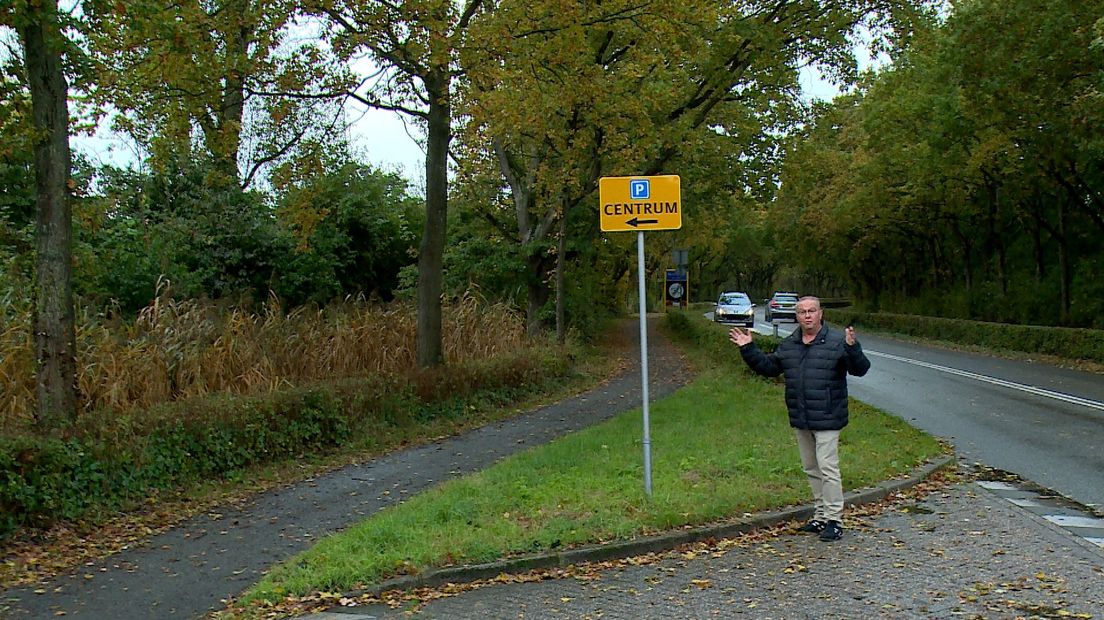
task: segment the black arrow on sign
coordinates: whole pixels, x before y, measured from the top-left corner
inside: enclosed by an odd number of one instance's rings
[[[659,220],[653,219],[648,219],[640,220],[635,217],[625,222],[629,225],[636,227],[642,224],[657,224]]]

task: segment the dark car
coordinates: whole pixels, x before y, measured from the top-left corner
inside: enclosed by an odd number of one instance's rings
[[[729,323],[742,324],[748,327],[753,327],[755,319],[754,314],[754,306],[747,294],[740,292],[723,292],[718,298],[714,312],[714,320],[719,323]]]
[[[779,319],[787,319],[796,321],[796,306],[798,299],[797,293],[787,292],[776,292],[767,303],[765,310],[765,321],[770,322]]]

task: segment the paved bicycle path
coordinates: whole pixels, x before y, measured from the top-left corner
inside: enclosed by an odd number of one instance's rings
[[[578,396],[454,437],[398,452],[259,495],[242,508],[226,508],[190,520],[134,548],[45,583],[0,592],[0,617],[16,619],[65,617],[132,620],[197,617],[224,606],[224,601],[258,581],[267,568],[312,545],[319,537],[344,528],[392,504],[450,478],[481,470],[506,456],[594,424],[641,404],[639,321],[623,321],[619,340],[627,362],[622,370],[599,387]],[[690,372],[676,349],[654,329],[655,317],[649,320],[649,388],[652,401],[665,396],[687,382]]]

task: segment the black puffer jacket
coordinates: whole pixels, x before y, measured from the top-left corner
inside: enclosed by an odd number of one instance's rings
[[[848,424],[848,398],[846,375],[864,376],[871,366],[859,343],[848,347],[843,333],[824,324],[811,344],[803,344],[801,330],[797,329],[781,342],[774,353],[766,354],[753,343],[740,348],[743,359],[754,372],[766,376],[777,376],[784,373],[786,403],[789,411],[790,425],[795,428],[809,430],[840,430]]]

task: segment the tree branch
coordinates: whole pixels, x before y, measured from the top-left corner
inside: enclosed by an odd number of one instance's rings
[[[483,0],[470,0],[463,12],[457,24],[457,31],[461,31],[467,28],[479,8],[482,4]]]
[[[520,39],[539,34],[551,34],[560,32],[569,28],[581,25],[585,27],[608,23],[612,23],[627,19],[633,19],[639,15],[647,7],[653,3],[650,0],[637,5],[626,7],[622,9],[606,15],[580,22],[575,22],[562,26],[553,26],[542,28],[538,28],[518,33],[511,35],[515,39]]]
[[[362,103],[367,106],[384,110],[399,112],[415,117],[423,119],[428,119],[428,112],[423,111],[396,104],[387,104],[378,99],[370,98],[354,92],[348,92],[349,97]]]
[[[303,138],[307,131],[305,124],[295,135],[292,139],[288,141],[276,151],[255,161],[243,180],[240,184],[240,188],[243,190],[250,186],[254,177],[263,166],[284,156]]]

